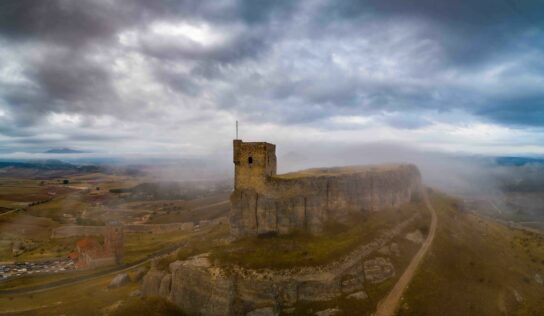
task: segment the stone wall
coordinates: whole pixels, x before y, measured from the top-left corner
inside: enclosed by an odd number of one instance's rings
[[[276,164],[275,145],[264,142],[243,142],[240,140],[233,140],[233,160],[235,167],[235,184],[234,182],[235,189],[244,189],[257,187],[262,188],[267,178],[276,174]]]
[[[327,221],[331,220],[345,222],[351,212],[361,212],[376,211],[389,207],[398,207],[403,204],[409,202],[421,186],[421,178],[419,170],[413,165],[395,165],[393,166],[353,167],[351,172],[346,169],[339,173],[336,169],[323,169],[310,171],[303,171],[298,174],[268,177],[265,186],[235,190],[231,196],[231,205],[230,222],[232,235],[236,237],[251,236],[274,233],[281,234],[286,234],[299,229],[315,233],[319,233]]]

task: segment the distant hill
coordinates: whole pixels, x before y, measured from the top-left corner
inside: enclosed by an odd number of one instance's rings
[[[7,167],[16,168],[30,169],[47,170],[60,170],[77,169],[77,166],[58,160],[48,159],[50,160],[38,160],[16,161],[0,161],[0,168],[9,168]]]
[[[0,176],[7,177],[13,177],[30,178],[43,179],[63,177],[75,174],[98,172],[102,171],[103,168],[91,165],[75,165],[58,160],[38,160],[16,161],[10,161],[0,160]]]
[[[103,165],[81,164],[74,164],[55,159],[41,160],[23,160],[15,161],[0,159],[0,177],[17,177],[26,178],[45,179],[63,177],[76,174],[91,173],[99,172],[109,174],[116,174],[132,176],[141,176],[145,174],[139,166],[113,166]]]
[[[58,154],[71,154],[86,153],[83,151],[77,150],[64,147],[66,148],[54,148],[46,151],[43,153]]]
[[[544,158],[521,157],[497,157],[495,160],[497,164],[504,166],[522,166],[530,164],[533,164],[544,165]]]

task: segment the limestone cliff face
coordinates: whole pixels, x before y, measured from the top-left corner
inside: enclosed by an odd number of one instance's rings
[[[268,177],[264,186],[258,186],[254,188],[244,188],[235,190],[231,196],[231,211],[230,218],[231,232],[235,237],[252,236],[271,233],[286,234],[298,229],[305,230],[314,233],[319,233],[326,222],[330,220],[344,222],[350,212],[361,212],[376,211],[389,207],[397,207],[410,201],[415,193],[420,189],[421,181],[420,171],[413,165],[395,165],[393,166],[357,167],[343,168],[317,169],[279,176]]]

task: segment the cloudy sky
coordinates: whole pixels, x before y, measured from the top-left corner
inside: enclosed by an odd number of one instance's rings
[[[27,153],[38,153],[54,147],[68,147],[106,155],[161,155],[179,157],[224,154],[229,152],[236,119],[240,121],[240,137],[245,140],[267,140],[293,152],[302,146],[348,146],[373,143],[399,143],[427,150],[490,155],[544,154],[544,1],[498,0],[435,1],[431,0],[310,1],[138,0],[2,0],[0,4],[0,154],[5,157]]]

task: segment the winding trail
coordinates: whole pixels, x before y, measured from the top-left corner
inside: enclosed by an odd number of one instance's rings
[[[401,299],[408,285],[411,281],[426,254],[430,248],[435,236],[437,224],[437,214],[428,197],[426,190],[422,189],[424,201],[431,214],[431,224],[428,236],[421,247],[411,261],[395,285],[384,299],[378,303],[377,309],[373,316],[393,316],[397,310]]]

